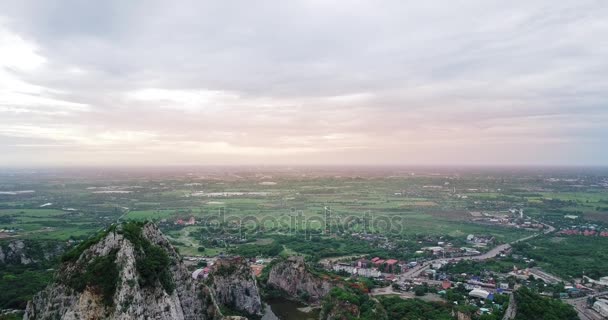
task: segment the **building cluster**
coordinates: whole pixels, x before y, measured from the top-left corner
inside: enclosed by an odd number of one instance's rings
[[[544,229],[546,226],[540,223],[534,221],[528,217],[524,216],[522,209],[509,209],[508,211],[502,212],[493,212],[495,213],[473,211],[475,212],[469,212],[472,217],[472,221],[479,223],[509,227],[531,230],[535,231]]]
[[[608,318],[608,298],[603,297],[605,298],[600,298],[595,301],[592,307],[592,308],[602,316]]]
[[[495,239],[494,237],[489,235],[483,236],[478,236],[471,234],[470,233],[467,237],[467,243],[472,245],[475,247],[485,247],[487,246],[495,243]]]
[[[223,261],[229,261],[237,259],[245,259],[239,256],[227,256],[221,255],[219,258],[215,257],[211,258],[193,257],[185,257],[184,260],[191,262],[197,262],[204,261],[206,262],[206,266],[197,269],[193,271],[191,275],[193,279],[198,280],[203,280],[208,278],[209,274],[213,269],[218,261],[220,263],[216,265],[221,265]],[[251,269],[252,274],[257,277],[261,274],[266,264],[273,260],[255,259],[249,260],[249,265]]]
[[[471,256],[480,254],[481,252],[475,249],[467,247],[455,247],[448,243],[449,244],[426,247],[422,247],[420,251],[416,251],[416,253],[421,254],[426,252],[432,254],[433,256],[456,257],[467,256]]]
[[[589,237],[597,236],[602,237],[608,237],[608,229],[604,229],[596,224],[583,224],[579,225],[575,225],[564,227],[556,234],[560,235],[570,236],[577,235]]]
[[[192,216],[187,220],[185,220],[180,218],[175,221],[175,225],[188,226],[192,225],[196,225],[197,222],[193,216]]]
[[[339,262],[334,264],[328,263],[325,267],[334,271],[338,272],[342,271],[354,275],[371,278],[385,278],[390,280],[395,278],[391,274],[398,273],[412,266],[412,264],[404,261],[400,261],[396,259],[382,259],[378,257],[375,257],[370,260],[362,258],[353,262]],[[387,272],[390,275],[386,275]]]

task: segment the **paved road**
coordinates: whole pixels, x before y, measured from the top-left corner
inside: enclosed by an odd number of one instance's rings
[[[475,260],[480,261],[485,260],[496,257],[501,252],[507,250],[511,248],[511,244],[513,244],[529,240],[536,237],[542,233],[536,233],[531,235],[518,239],[510,243],[497,246],[485,253],[479,255],[471,256],[467,256],[452,258],[445,258],[435,259],[424,263],[414,268],[408,270],[400,275],[400,280],[412,280],[418,276],[421,272],[427,269],[434,263],[444,260],[454,261],[469,260]],[[553,226],[546,224],[542,223],[547,229],[541,234],[547,234],[552,232],[556,230]]]
[[[480,261],[496,257],[501,252],[511,248],[511,244],[527,241],[540,235],[542,233],[539,233],[524,237],[507,244],[500,245],[483,254],[471,256],[443,259],[436,259],[426,262],[421,265],[411,269],[400,275],[400,280],[417,280],[416,277],[423,271],[429,268],[434,263],[444,260],[456,261],[467,260],[475,260]],[[565,299],[564,301],[572,305],[576,311],[581,320],[600,320],[605,319],[592,309],[587,308],[586,301],[587,297],[576,299]],[[516,311],[516,307],[514,299],[512,299],[512,303],[510,303],[509,308],[506,312],[503,320],[512,319],[515,317]],[[535,270],[548,280],[550,279],[558,282],[563,280],[558,277],[540,270]],[[542,234],[547,234],[555,231],[556,230],[553,226],[543,223],[546,229]],[[593,296],[607,295],[608,291],[599,293]]]
[[[578,315],[581,320],[599,320],[606,319],[599,314],[594,310],[587,308],[587,304],[586,302],[589,297],[597,297],[601,296],[608,295],[608,291],[603,291],[589,296],[573,299],[563,299],[563,301],[573,306],[576,311],[577,311]]]

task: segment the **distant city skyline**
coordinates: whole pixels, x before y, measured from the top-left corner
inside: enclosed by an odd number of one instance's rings
[[[185,1],[178,4],[164,1],[0,1],[0,167],[240,165],[528,165],[608,166],[608,1],[424,1],[363,1],[341,2],[311,1]]]

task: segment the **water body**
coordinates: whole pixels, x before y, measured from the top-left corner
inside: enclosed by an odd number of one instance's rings
[[[262,320],[316,320],[319,316],[319,310],[315,309],[308,311],[305,305],[284,299],[273,299],[268,301],[265,305],[264,316],[263,314]]]

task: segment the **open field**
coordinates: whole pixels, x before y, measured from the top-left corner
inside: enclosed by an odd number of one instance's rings
[[[575,215],[601,222],[608,216],[608,188],[602,186],[602,174],[588,177],[578,175],[571,179],[544,177],[524,171],[520,173],[487,172],[483,174],[460,172],[361,171],[356,173],[323,171],[287,172],[260,172],[246,171],[236,173],[213,172],[153,174],[145,177],[116,175],[101,176],[81,174],[66,174],[59,183],[55,176],[29,175],[4,177],[0,190],[33,190],[27,193],[0,194],[0,228],[5,230],[1,237],[47,239],[82,238],[119,220],[154,220],[169,234],[183,253],[196,255],[200,245],[205,247],[204,254],[216,254],[229,248],[242,245],[233,237],[214,244],[206,243],[199,232],[205,227],[215,224],[238,233],[238,240],[248,242],[268,238],[263,235],[304,233],[308,236],[323,236],[328,232],[345,236],[351,233],[375,233],[398,239],[430,238],[437,239],[445,237],[462,245],[468,234],[490,234],[499,242],[509,242],[531,233],[518,227],[474,221],[474,218],[485,218],[484,214],[510,216],[509,209],[522,208],[527,215],[561,224],[569,223],[563,216]],[[188,222],[192,217],[195,224],[190,226],[180,225],[178,221]],[[295,225],[291,219],[300,216],[304,223]],[[292,248],[285,246],[285,252],[293,252]],[[324,223],[328,213],[331,223]]]
[[[22,239],[70,247],[117,222],[131,220],[151,220],[156,222],[172,244],[182,255],[214,257],[225,254],[265,260],[279,256],[303,255],[311,263],[339,258],[350,260],[365,258],[395,259],[401,262],[428,261],[439,258],[431,251],[433,247],[454,248],[456,253],[442,254],[441,259],[456,257],[470,249],[487,252],[500,245],[547,231],[540,222],[555,226],[556,232],[514,245],[514,255],[489,261],[458,264],[453,271],[457,275],[472,272],[482,275],[485,271],[506,272],[514,267],[523,268],[530,266],[530,258],[536,261],[532,264],[565,279],[578,278],[584,273],[595,278],[607,275],[605,250],[608,239],[599,235],[608,228],[608,173],[585,176],[574,174],[566,178],[527,172],[514,173],[494,172],[476,173],[383,171],[339,172],[296,171],[266,172],[248,171],[232,173],[214,172],[125,174],[118,173],[98,174],[66,173],[62,175],[42,173],[0,176],[0,225],[0,244],[6,248],[11,240]],[[31,287],[17,288],[8,283],[3,305],[22,308],[29,297],[50,281],[52,269],[57,267],[58,258],[24,270],[22,266],[0,265],[0,273],[8,279],[36,278]],[[482,244],[467,239],[471,237],[490,241]],[[563,231],[576,235],[556,234]],[[33,190],[20,193],[11,190]]]

